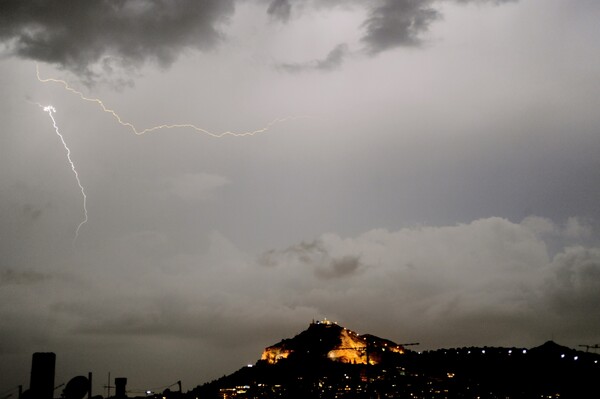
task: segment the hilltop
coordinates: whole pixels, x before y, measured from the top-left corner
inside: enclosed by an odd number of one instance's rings
[[[324,358],[337,362],[356,364],[379,364],[387,353],[404,354],[404,347],[393,342],[370,334],[361,335],[326,319],[322,321],[312,322],[306,330],[290,339],[285,339],[276,344],[265,349],[262,354],[261,359],[269,364],[275,364],[285,359],[306,361],[312,359],[316,360]]]

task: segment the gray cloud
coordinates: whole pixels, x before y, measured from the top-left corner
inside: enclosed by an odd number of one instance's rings
[[[188,47],[200,49],[212,48],[222,37],[218,25],[232,14],[234,9],[233,0],[210,0],[201,2],[190,0],[164,1],[132,0],[83,2],[75,0],[68,0],[57,2],[8,0],[0,3],[0,38],[9,48],[12,53],[24,58],[56,64],[81,74],[91,74],[90,65],[109,58],[123,59],[125,64],[138,65],[150,60],[155,61],[162,65],[168,65],[174,61],[182,50]]]
[[[328,53],[325,58],[301,63],[287,63],[278,65],[279,68],[288,72],[301,72],[313,70],[320,71],[331,71],[341,67],[349,52],[347,44],[343,43],[338,45]]]
[[[0,286],[11,285],[26,285],[38,283],[52,278],[52,276],[48,274],[42,273],[35,271],[18,271],[10,269],[0,271]]]
[[[74,0],[67,0],[55,3],[36,1],[25,2],[16,0],[0,2],[0,40],[11,54],[28,59],[51,63],[74,72],[89,82],[103,79],[107,75],[118,75],[117,71],[129,76],[135,73],[135,69],[149,61],[168,67],[187,48],[206,50],[212,48],[224,38],[222,26],[234,13],[236,0],[211,0],[199,2],[191,0],[163,1],[131,0],[83,2]],[[369,8],[367,17],[361,26],[365,30],[362,40],[366,53],[372,55],[401,46],[418,46],[424,41],[422,36],[441,15],[435,6],[436,0],[379,0]],[[290,72],[309,70],[329,71],[338,68],[348,55],[347,44],[339,44],[323,59],[303,63],[283,64],[281,68]],[[293,4],[291,0],[272,0],[266,8],[270,18],[285,22],[291,18]],[[303,10],[329,8],[341,6],[364,7],[362,2],[318,1],[300,5]],[[460,3],[503,3],[512,0],[455,0]],[[121,84],[130,84],[129,78],[116,76],[115,80]]]
[[[164,179],[163,184],[168,193],[186,201],[208,200],[214,197],[215,192],[230,183],[229,179],[219,175],[202,172],[200,173],[188,173],[180,176]]]
[[[532,344],[547,339],[547,331],[551,330],[558,339],[585,335],[592,337],[600,317],[589,317],[599,311],[593,307],[600,299],[600,249],[593,247],[564,247],[553,257],[545,238],[548,233],[569,239],[567,230],[547,219],[531,217],[518,224],[501,218],[489,218],[454,226],[406,228],[398,231],[374,230],[353,238],[343,238],[335,234],[327,234],[312,242],[299,244],[280,251],[271,251],[264,255],[274,273],[288,273],[291,284],[281,288],[283,293],[306,306],[318,308],[320,313],[346,320],[354,312],[363,314],[365,325],[389,326],[389,334],[393,335],[396,330],[393,320],[412,320],[411,326],[403,326],[403,335],[420,337],[431,342],[445,341],[447,345],[474,344],[519,344],[513,340],[528,336],[533,337]],[[346,278],[360,272],[360,286],[348,287]],[[389,309],[384,319],[369,314],[371,309]],[[311,284],[302,273],[309,266],[316,278]],[[436,332],[435,325],[445,324],[449,330]],[[563,318],[572,319],[570,326],[557,322]]]
[[[600,248],[586,248],[582,246],[573,246],[566,249],[554,257],[551,267],[553,272],[546,291],[552,302],[553,309],[562,315],[570,315],[577,314],[584,317],[600,318],[600,310],[597,305],[600,301]]]
[[[183,297],[174,295],[155,297],[131,296],[118,297],[105,304],[68,302],[55,304],[52,308],[55,312],[76,319],[70,332],[76,334],[88,335],[136,337],[153,336],[168,338],[195,338],[219,347],[228,347],[248,344],[273,331],[283,331],[299,319],[307,320],[314,315],[314,310],[300,306],[287,306],[283,304],[271,304],[260,300],[250,301],[240,298],[226,300],[221,296],[211,291],[210,295],[202,294],[196,295],[195,301]],[[240,340],[241,334],[249,338]],[[106,304],[112,311],[107,313]],[[89,314],[92,309],[93,317]]]
[[[328,255],[328,253],[324,246],[322,242],[318,240],[315,240],[311,242],[303,242],[295,246],[290,247],[283,251],[283,254],[295,257],[301,262],[306,264],[310,263],[314,263],[314,258],[319,257],[321,258]]]
[[[267,12],[272,18],[285,22],[289,20],[291,14],[291,10],[292,6],[289,0],[273,0],[268,7]]]
[[[304,242],[290,247],[282,251],[271,250],[264,253],[258,258],[258,264],[269,267],[274,267],[288,263],[296,263],[313,270],[315,276],[320,279],[334,279],[349,276],[357,273],[361,271],[362,266],[359,255],[348,255],[336,256],[327,249],[323,240],[319,239],[311,242]]]
[[[462,3],[466,4],[471,3],[490,3],[495,5],[499,5],[504,3],[517,2],[520,0],[451,0],[457,3]]]
[[[42,213],[42,210],[38,208],[34,208],[34,206],[30,204],[27,204],[23,205],[23,215],[28,219],[32,221],[38,220]]]
[[[432,23],[442,18],[442,14],[439,10],[439,4],[449,0],[380,0],[372,3],[368,9],[368,15],[360,27],[365,30],[361,40],[364,45],[363,51],[371,56],[399,47],[414,47],[422,45],[424,41],[423,35],[428,31]],[[331,50],[325,58],[303,62],[278,64],[279,69],[293,73],[313,70],[320,71],[330,71],[340,68],[349,54],[348,44],[342,43]],[[286,22],[290,19],[292,8],[291,0],[275,0],[269,5],[268,14],[281,21]],[[330,8],[339,6],[364,7],[364,3],[356,2],[343,2],[332,0],[333,1],[308,3],[304,8]],[[455,0],[459,3],[488,3],[499,4],[519,0]]]
[[[326,279],[338,278],[346,276],[351,275],[357,272],[361,265],[359,257],[355,256],[347,256],[337,259],[332,259],[330,263],[323,267],[318,268],[315,272],[317,276]]]
[[[371,9],[369,16],[363,24],[366,32],[362,39],[366,46],[366,51],[370,54],[376,54],[386,50],[401,46],[414,46],[422,43],[421,34],[427,30],[432,22],[440,18],[440,13],[431,7],[432,1],[414,0],[386,0],[380,5]]]

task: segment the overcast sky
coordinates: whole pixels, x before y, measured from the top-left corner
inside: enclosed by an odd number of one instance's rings
[[[354,330],[402,342],[421,342],[420,349],[478,345],[532,347],[550,340],[572,347],[600,342],[600,2],[594,0],[378,0],[369,2],[328,0],[30,1],[9,0],[0,2],[0,358],[1,392],[28,382],[32,352],[53,350],[57,355],[57,385],[79,374],[95,373],[95,393],[100,394],[107,375],[128,377],[130,390],[161,386],[182,380],[185,390],[259,360],[263,348],[304,330],[312,320],[326,317]],[[250,136],[217,138],[191,128],[160,129],[139,136],[94,102],[84,100],[57,82],[37,80],[36,62],[42,79],[61,79],[88,98],[96,98],[139,131],[161,124],[192,124],[213,133],[267,130]],[[55,106],[55,118],[87,196],[88,219],[74,241],[77,226],[84,221],[83,197],[51,118],[38,104]]]

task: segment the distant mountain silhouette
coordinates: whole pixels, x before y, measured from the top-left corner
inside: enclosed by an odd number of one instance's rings
[[[372,335],[361,335],[326,320],[311,323],[308,328],[292,338],[286,339],[265,349],[255,365],[243,368],[232,374],[198,387],[188,393],[189,397],[201,399],[300,398],[306,399],[319,398],[506,398],[526,399],[531,398],[600,398],[600,355],[575,350],[549,341],[536,348],[468,347],[419,352],[411,351],[391,341]]]

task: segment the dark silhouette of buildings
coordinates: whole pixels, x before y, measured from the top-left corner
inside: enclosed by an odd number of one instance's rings
[[[115,395],[111,399],[276,399],[369,399],[373,398],[422,399],[525,399],[542,398],[565,399],[600,398],[600,355],[564,347],[551,341],[535,348],[465,347],[418,352],[407,349],[402,345],[368,334],[360,335],[332,322],[312,322],[307,330],[266,348],[260,360],[229,375],[197,387],[183,394],[180,380],[161,391],[127,391],[127,378],[114,378]],[[30,388],[19,399],[53,399],[54,372],[56,356],[52,353],[35,353],[33,357]],[[91,398],[91,372],[88,378],[78,376],[69,381],[62,393],[63,399],[83,399],[87,392],[88,399],[103,399],[98,396]],[[176,384],[179,391],[170,391]]]

